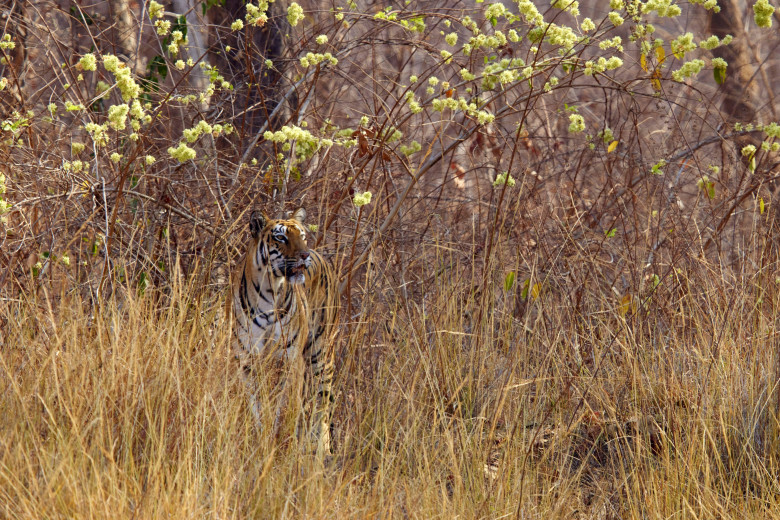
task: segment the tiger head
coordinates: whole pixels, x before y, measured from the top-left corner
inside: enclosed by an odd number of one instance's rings
[[[258,211],[254,211],[250,217],[250,230],[255,243],[255,261],[258,268],[266,264],[275,278],[284,278],[291,284],[304,284],[306,270],[312,263],[309,249],[306,243],[306,232],[303,222],[306,216],[306,211],[300,207],[289,219],[279,220],[272,219]]]

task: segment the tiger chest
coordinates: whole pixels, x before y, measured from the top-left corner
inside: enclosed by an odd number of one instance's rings
[[[257,311],[251,316],[247,328],[238,336],[242,346],[250,355],[271,356],[277,358],[294,356],[297,352],[296,346],[299,333],[294,319],[295,309],[271,310],[267,312]]]

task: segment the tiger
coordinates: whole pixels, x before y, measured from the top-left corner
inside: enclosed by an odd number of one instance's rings
[[[334,336],[337,326],[339,304],[337,282],[332,266],[317,252],[306,245],[305,210],[301,207],[287,219],[272,219],[260,211],[254,211],[250,216],[249,225],[251,236],[246,254],[237,271],[232,283],[233,343],[234,354],[240,362],[242,375],[249,392],[251,411],[260,426],[261,409],[253,380],[254,360],[261,356],[271,356],[292,363],[303,361],[305,367],[304,380],[308,381],[307,387],[316,391],[310,441],[314,444],[316,453],[325,454],[331,453],[330,412],[333,400],[334,350]],[[274,430],[278,430],[279,409],[277,409]],[[291,377],[289,373],[285,385]]]

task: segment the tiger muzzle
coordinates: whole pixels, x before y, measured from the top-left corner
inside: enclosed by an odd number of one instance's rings
[[[309,253],[306,251],[302,251],[297,256],[298,258],[294,260],[287,260],[284,271],[285,277],[292,281],[295,281],[299,283],[303,281],[302,278],[304,277],[306,269],[310,263]]]

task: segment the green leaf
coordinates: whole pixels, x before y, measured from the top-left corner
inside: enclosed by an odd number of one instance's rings
[[[206,0],[202,2],[202,11],[204,15],[205,15],[207,11],[213,7],[218,5],[223,6],[225,5],[225,0]]]
[[[70,6],[70,13],[75,19],[79,21],[85,25],[91,25],[94,23],[91,17],[90,17],[82,11],[74,6]]]
[[[514,271],[510,271],[506,276],[504,282],[504,288],[505,292],[509,292],[511,290],[514,285],[515,281],[515,273]]]
[[[143,295],[144,291],[148,288],[149,282],[149,280],[146,272],[141,272],[139,277],[138,284],[138,289],[139,295]]]
[[[151,61],[148,66],[149,72],[159,74],[163,81],[167,76],[168,72],[168,68],[164,58],[160,55],[156,55]]]
[[[182,36],[186,39],[187,35],[187,20],[185,15],[181,15],[177,18],[177,22],[174,25],[172,31],[179,30],[182,32]]]
[[[140,78],[141,86],[145,92],[155,92],[159,91],[160,83],[162,81],[167,77],[168,72],[168,68],[164,58],[160,55],[156,55],[149,63],[147,66],[148,74],[145,78]]]
[[[715,68],[714,70],[713,68],[713,73],[714,79],[718,85],[720,85],[724,83],[726,78],[726,69],[722,68]]]

